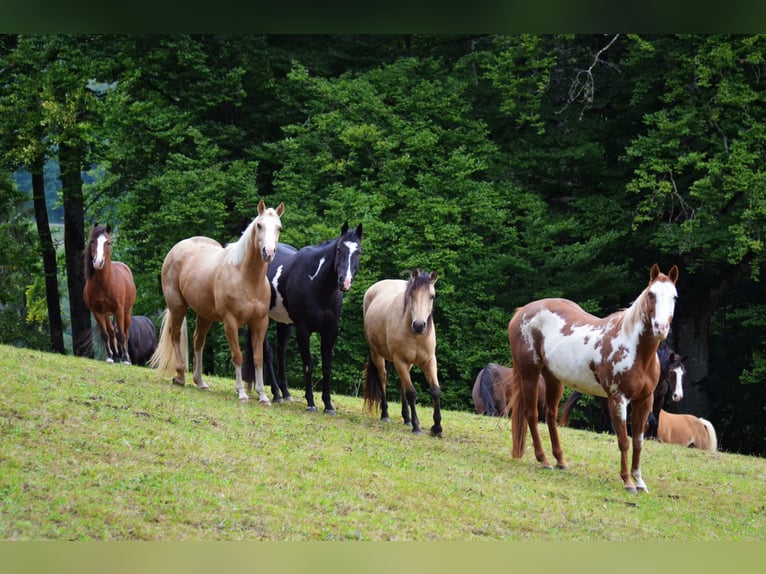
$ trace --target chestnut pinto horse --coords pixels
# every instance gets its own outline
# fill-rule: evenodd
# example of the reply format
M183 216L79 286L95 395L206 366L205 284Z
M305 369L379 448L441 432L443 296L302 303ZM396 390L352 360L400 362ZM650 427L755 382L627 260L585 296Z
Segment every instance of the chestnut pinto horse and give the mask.
M83 292L83 298L86 305L92 313L98 325L106 351L106 362L113 363L115 358L121 356L124 363L131 364L128 342L132 316L132 308L136 300L136 288L130 268L122 262L112 260L112 231L110 225L102 226L94 224L90 234L89 242L83 252L85 276L86 280ZM109 315L114 317L114 327Z
M542 374L546 384L547 421L552 449L558 468L567 468L557 430L557 409L565 385L584 393L607 397L611 417L616 430L621 457L621 477L628 492L649 491L641 476L640 459L644 432L633 432L633 451L630 471L628 467L629 439L626 426L627 404L631 403L631 425L633 429L644 429L651 409L654 389L659 379L660 367L657 351L660 341L667 337L673 317L677 291L678 268L674 265L665 276L656 263L651 267L649 284L629 308L601 318L588 314L573 302L563 299L542 299L517 309L508 326L509 342L514 364L512 384L512 453L514 458L522 458L527 426L532 436L536 459L546 468L552 468L544 453L539 434L537 413L538 377Z
M390 421L386 396L386 384L387 380L386 361L393 362L400 379L403 424L412 425L412 432L417 434L421 432L415 404L417 396L410 374L413 364L420 368L428 382L434 409L431 431L432 436L441 436L440 388L437 376L436 337L432 314L435 295L434 285L438 277L435 271L428 273L413 269L408 281L391 279L383 280L372 285L365 293L363 303L364 329L369 348L364 389L365 405L370 410L379 404L381 411L381 420Z
M239 240L224 247L213 239L199 236L179 241L166 255L162 268L161 281L167 308L163 316L159 344L149 364L165 373L177 372L172 383L184 385L187 366L186 311L190 307L198 314L194 338L194 381L201 390L208 387L202 378L202 353L207 333L213 321L222 321L235 368L236 388L240 400L249 400L243 385L241 372L242 358L238 336L239 327L246 324L252 332L252 347L256 372L255 387L261 403L270 404L263 385L263 344L267 329L271 289L266 276L267 265L274 258L281 229L280 218L284 211L283 202L276 209L266 208L262 199L258 205L258 214L245 230Z

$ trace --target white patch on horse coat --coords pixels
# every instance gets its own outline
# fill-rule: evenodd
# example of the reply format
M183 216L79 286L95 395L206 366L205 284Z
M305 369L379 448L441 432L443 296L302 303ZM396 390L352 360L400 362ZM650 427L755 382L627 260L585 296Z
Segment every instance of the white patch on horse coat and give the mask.
M629 401L626 397L622 396L618 405L618 414L620 419L624 424L627 420L627 409Z
M96 255L93 261L94 266L98 269L103 269L105 262L105 245L108 240L107 234L102 234L97 237L96 251Z
M280 323L291 324L293 323L284 304L283 298L278 289L279 283L279 279L283 270L283 265L279 265L271 283L276 294L274 307L269 310L269 314L270 318Z
M347 248L349 252L347 267L344 276L344 283L347 289L351 287L351 283L353 280L353 275L351 266L353 254L360 248L357 242L347 241L343 243Z
M321 268L325 262L325 258L323 257L322 257L319 262L316 270L314 274L313 275L309 275L309 278L312 282L316 278L319 273Z
M545 333L542 350L546 367L561 383L576 390L587 394L606 397L606 391L602 388L591 369L590 364L601 364L601 343L603 335L600 329L589 325L575 325L571 327L572 333L567 335L563 333L567 322L559 315L545 308L533 316L525 319L520 326L522 336L529 350L534 352L533 331L541 331ZM536 355L534 360L539 361L540 357Z

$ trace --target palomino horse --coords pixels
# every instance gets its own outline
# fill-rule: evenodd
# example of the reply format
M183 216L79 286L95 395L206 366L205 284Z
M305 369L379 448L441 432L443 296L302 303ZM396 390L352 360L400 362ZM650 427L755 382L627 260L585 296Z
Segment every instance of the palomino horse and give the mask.
M280 219L285 206L281 202L277 209L267 208L262 199L258 205L258 214L245 230L239 240L224 247L213 239L199 236L179 241L166 255L162 268L162 287L167 306L162 322L160 340L150 364L166 373L177 372L172 382L183 386L188 362L183 351L187 350L185 313L189 307L198 314L194 338L194 381L200 389L208 388L202 377L202 353L207 333L213 321L222 321L235 369L236 389L241 400L248 400L241 377L242 356L239 345L238 332L240 326L247 324L253 333L252 344L256 374L255 387L261 403L271 403L263 390L263 343L268 325L268 313L270 298L270 288L266 275L267 264L274 258L281 229Z
M478 373L472 391L472 396L476 412L481 415L509 417L510 408L512 368L507 367L494 363L490 363ZM538 415L543 421L545 416L545 382L541 375L538 380Z
M387 372L386 361L392 361L400 379L402 415L405 424L412 425L412 432L417 434L421 432L415 405L417 394L411 379L411 367L417 364L429 385L434 407L432 435L441 437L440 388L437 376L436 337L432 314L435 295L434 285L438 276L435 271L428 273L413 269L408 281L389 279L376 282L365 292L363 304L364 329L369 348L364 392L366 405L371 411L374 405L380 405L382 421L390 421L386 393Z
M653 393L653 405L645 433L646 438L657 437L657 420L659 413L669 398L676 403L683 398L683 381L686 371L683 363L688 358L675 352L667 345L666 341L662 341L658 348L657 355L660 362L660 379ZM576 403L582 395L579 391L573 391L563 406L559 422L560 426L569 426L570 415ZM600 397L601 407L601 427L597 430L614 432L611 422L607 398Z
M677 293L678 268L674 265L665 276L656 263L651 267L649 284L629 308L612 314L602 319L587 313L574 303L564 299L548 299L538 300L516 310L508 326L509 341L514 365L512 385L512 453L514 458L522 458L527 426L532 436L536 458L545 468L551 468L543 450L539 434L537 412L538 378L542 372L546 385L547 422L552 448L558 468L567 468L557 429L557 409L565 385L584 393L607 397L613 425L616 429L621 457L621 476L628 491L649 490L641 477L640 460L644 434L634 429L644 429L651 409L654 389L659 379L660 367L657 352L660 341L666 338L672 321ZM627 404L631 403L631 417L633 452L630 471L628 467L629 439L626 426Z
M94 223L90 236L89 242L83 252L86 283L83 292L84 302L92 313L99 327L107 355L106 361L112 363L116 357L121 356L124 363L130 364L131 360L128 345L131 322L132 308L136 300L136 288L130 268L122 262L112 260L112 237L110 224L105 227ZM110 319L110 315L114 317L115 327Z
M149 317L141 315L133 315L129 331L129 348L131 359L135 365L143 366L146 365L157 347L157 336L154 324Z
M335 414L331 400L332 356L338 333L344 293L350 289L358 269L361 250L362 224L353 231L345 221L338 237L317 245L307 246L299 250L281 242L274 260L270 263L267 274L271 287L270 318L277 322L277 345L278 373L274 373L271 346L264 339L264 356L275 402L291 399L286 378L286 349L288 340L294 325L303 366L307 410L316 411L313 393L312 377L314 366L311 354L310 339L312 333L318 332L321 340L322 382L322 397L326 414ZM252 381L252 353L246 347L242 374L246 381Z
M669 443L713 451L717 451L717 436L713 425L706 419L689 414L676 414L667 412L663 409L659 411L657 433L657 437L660 442Z

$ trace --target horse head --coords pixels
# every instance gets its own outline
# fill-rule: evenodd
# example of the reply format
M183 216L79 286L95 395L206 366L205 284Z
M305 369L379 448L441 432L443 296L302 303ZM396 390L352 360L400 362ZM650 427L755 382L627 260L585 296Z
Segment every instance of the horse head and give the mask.
M339 239L336 244L335 262L335 266L338 288L343 291L348 291L359 268L359 261L361 252L362 228L361 222L354 231L349 229L347 220L343 225Z
M280 203L276 209L272 208L266 208L264 201L260 200L258 206L258 215L255 220L255 232L257 244L260 248L261 259L268 264L272 261L276 253L280 233L282 228L280 218L284 211L284 203Z
M669 357L669 363L667 375L672 391L672 399L675 403L683 399L683 379L686 372L683 362L688 358L686 356L682 356L672 351L671 350Z
M111 259L111 228L108 223L105 227L95 223L92 229L89 241L88 252L88 256L91 262L94 270L103 270L106 265L107 261Z
M672 322L677 294L676 284L678 277L678 268L674 264L666 276L660 271L659 267L655 262L650 271L650 280L647 289L648 308L647 313L651 323L652 332L655 338L661 340L666 339Z
M430 271L432 273L422 272L418 269L412 269L405 293L405 305L409 305L411 312L411 329L414 334L422 334L426 332L432 321L432 315L435 296L435 290L434 285L438 277L437 271Z

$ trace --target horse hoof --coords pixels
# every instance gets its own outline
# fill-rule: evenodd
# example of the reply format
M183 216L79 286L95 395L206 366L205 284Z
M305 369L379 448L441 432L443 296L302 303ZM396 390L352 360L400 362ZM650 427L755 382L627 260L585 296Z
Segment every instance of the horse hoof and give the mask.
M185 387L185 381L179 379L175 377L172 380L172 384L183 387L184 385Z
M122 361L123 364L128 365L132 365L132 362L130 361Z
M442 436L442 429L439 429L431 428L430 432L431 434L431 436L441 438Z
M287 402L294 402L295 399L290 395L286 395L283 400Z
M250 398L249 396L241 396L240 395L239 400L243 402L248 402Z
M277 404L281 404L283 401L283 399L279 397L274 397L273 399L273 403Z
M552 471L553 470L553 466L549 464L544 464L540 467L543 469Z
M390 423L391 421L390 417L381 417L381 421L386 423Z
M114 362L114 360L110 357L106 359L106 363L113 364Z
M556 467L559 470L568 470L568 465L565 465L557 464Z
M633 494L637 493L637 490L635 486L625 486L626 491Z
M332 416L336 415L336 411L333 409L325 409L324 412L324 414Z
M306 409L307 412L317 412L317 410L316 406L308 406Z
M266 406L271 406L271 403L268 398L264 398L266 399L259 399L259 404Z

